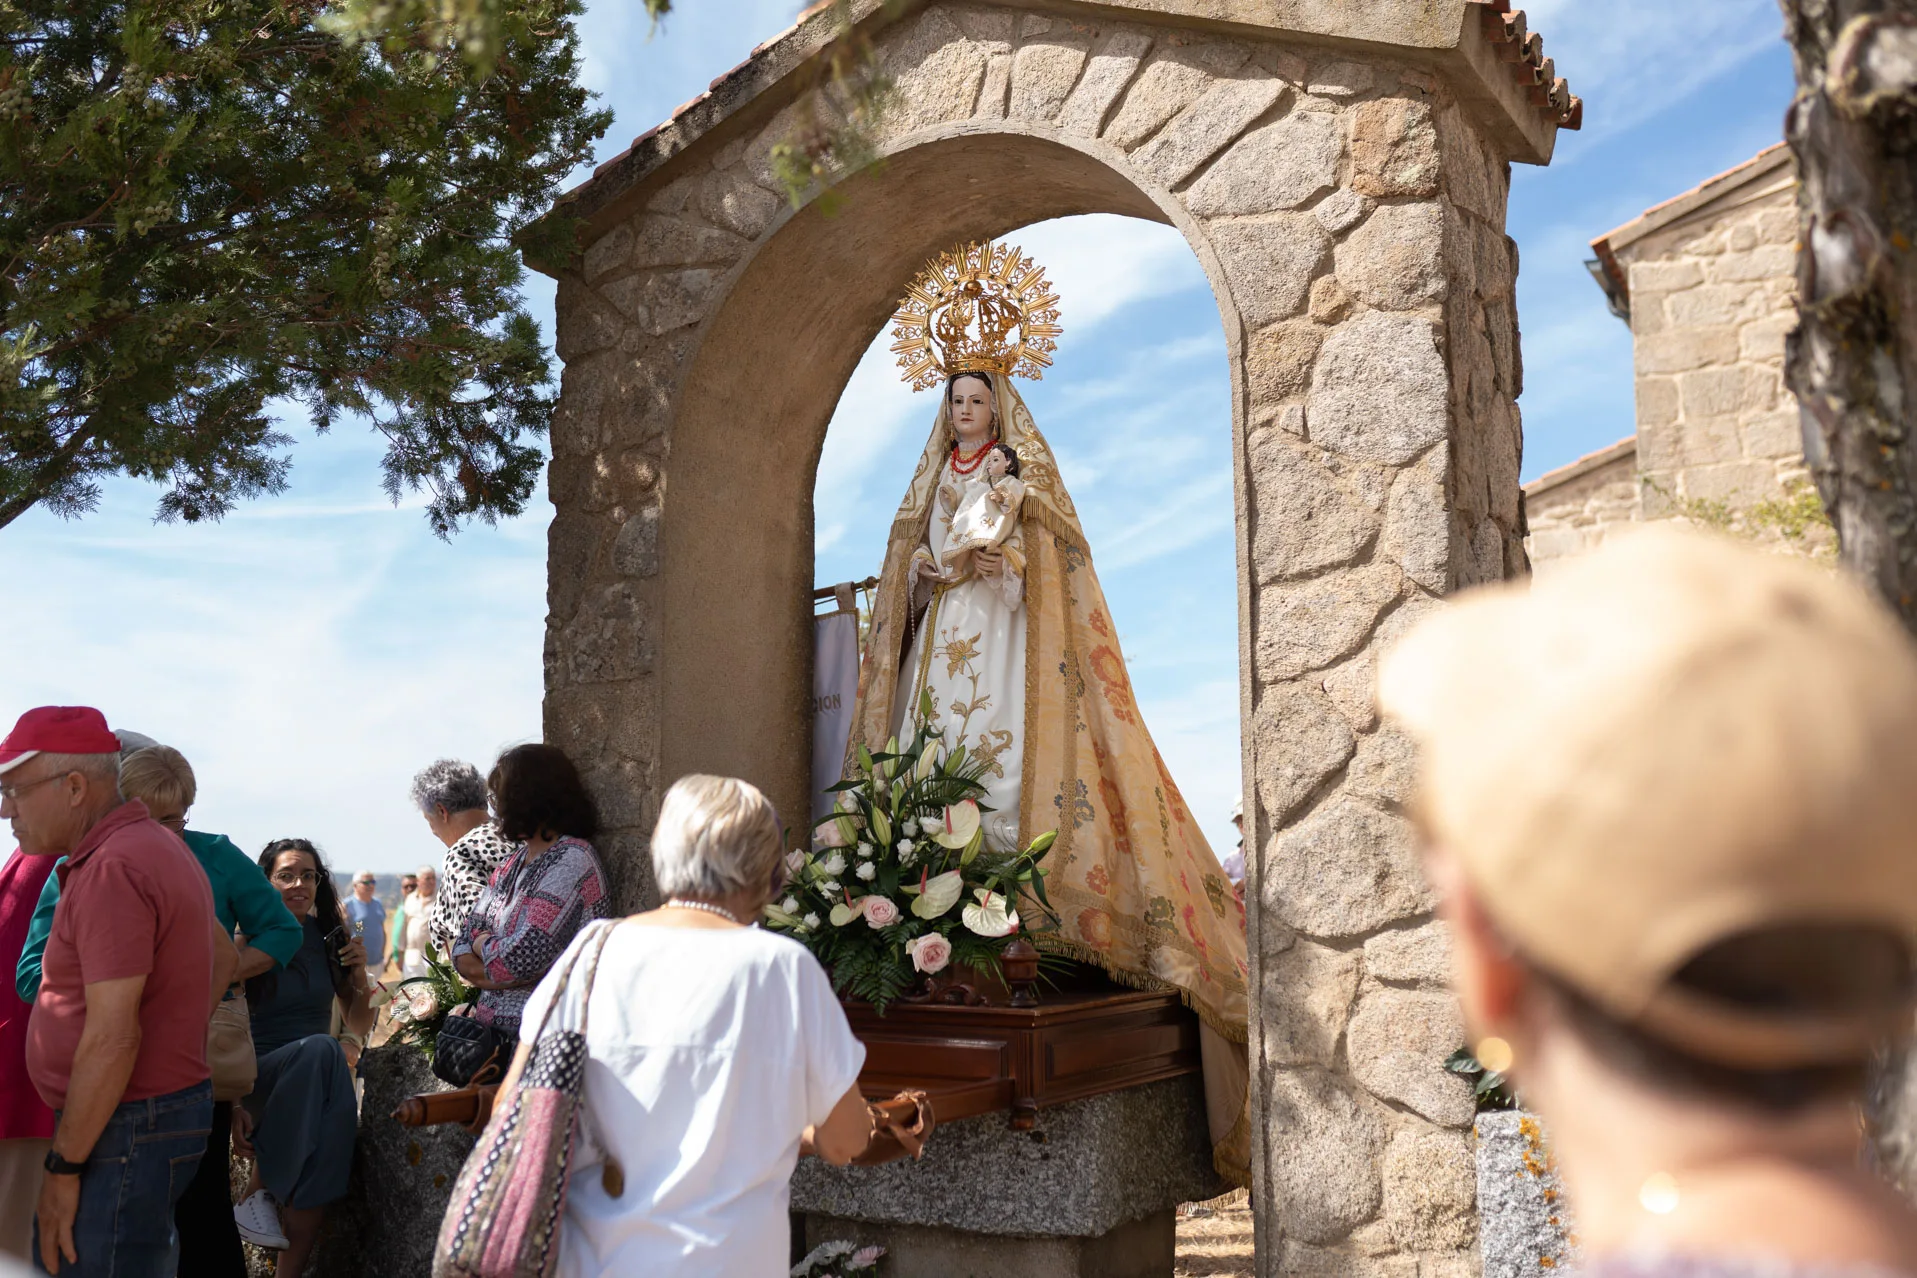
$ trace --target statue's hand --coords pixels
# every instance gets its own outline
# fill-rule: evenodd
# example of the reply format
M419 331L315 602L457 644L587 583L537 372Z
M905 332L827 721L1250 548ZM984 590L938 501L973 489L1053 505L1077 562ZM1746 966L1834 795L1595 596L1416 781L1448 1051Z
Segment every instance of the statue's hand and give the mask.
M974 563L979 576L988 579L997 579L1003 571L1004 559L1002 552L980 550L975 556Z
M917 572L920 577L927 580L938 580L942 576L941 571L935 563L928 559L922 559L917 562Z

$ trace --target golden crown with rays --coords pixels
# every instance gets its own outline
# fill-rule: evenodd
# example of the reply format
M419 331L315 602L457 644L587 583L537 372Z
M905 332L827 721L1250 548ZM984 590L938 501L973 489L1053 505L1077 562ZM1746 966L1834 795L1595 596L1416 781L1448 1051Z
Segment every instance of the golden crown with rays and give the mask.
M1058 301L1041 268L1016 247L985 241L957 245L929 262L909 286L894 318L894 351L902 378L916 391L932 388L948 377L967 372L994 372L1040 379L1060 336Z

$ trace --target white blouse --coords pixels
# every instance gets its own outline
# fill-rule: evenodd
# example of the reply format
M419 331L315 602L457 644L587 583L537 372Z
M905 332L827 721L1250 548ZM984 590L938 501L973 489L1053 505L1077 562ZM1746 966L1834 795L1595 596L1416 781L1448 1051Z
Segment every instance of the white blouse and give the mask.
M822 1123L858 1076L865 1056L819 963L798 942L761 930L666 928L627 923L616 925L606 944L593 985L587 1029L584 1146L570 1176L557 1273L569 1278L621 1275L781 1278L789 1271L789 1184L804 1127ZM522 1022L522 1039L532 1042L553 993L550 974L528 1001ZM560 1014L577 1027L585 968L579 968ZM606 1188L605 1159L616 1159L624 1186L616 1198Z

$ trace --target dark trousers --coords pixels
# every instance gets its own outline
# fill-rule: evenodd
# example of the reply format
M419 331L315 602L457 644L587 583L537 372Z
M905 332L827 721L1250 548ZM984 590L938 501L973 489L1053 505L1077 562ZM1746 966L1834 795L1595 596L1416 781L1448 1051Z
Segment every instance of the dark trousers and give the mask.
M197 1172L173 1212L180 1240L179 1274L185 1278L246 1278L245 1262L233 1210L230 1185L230 1130L232 1103L218 1101L213 1107L212 1127Z
M208 1081L177 1092L117 1106L94 1147L82 1179L73 1232L77 1263L60 1262L61 1278L173 1278L178 1270L178 1243L173 1208L193 1179L208 1141L213 1105ZM40 1231L36 1220L33 1263L36 1272L46 1272L40 1263Z

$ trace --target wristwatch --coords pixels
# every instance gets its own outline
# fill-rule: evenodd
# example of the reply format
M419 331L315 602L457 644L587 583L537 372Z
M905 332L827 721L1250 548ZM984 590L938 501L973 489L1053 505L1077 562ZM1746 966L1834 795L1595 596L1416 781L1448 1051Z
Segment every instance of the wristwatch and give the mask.
M87 1160L69 1161L50 1149L46 1155L43 1164L46 1171L61 1175L81 1175L87 1168L88 1164Z

